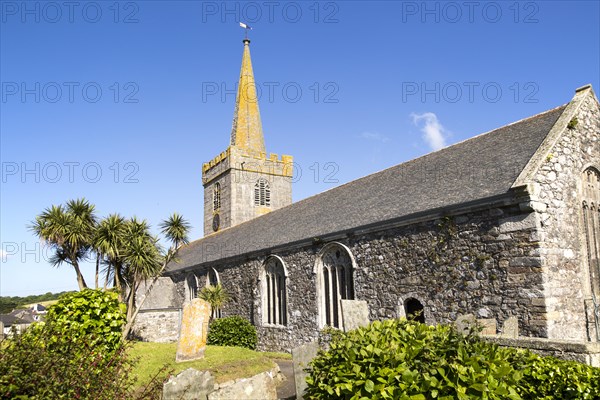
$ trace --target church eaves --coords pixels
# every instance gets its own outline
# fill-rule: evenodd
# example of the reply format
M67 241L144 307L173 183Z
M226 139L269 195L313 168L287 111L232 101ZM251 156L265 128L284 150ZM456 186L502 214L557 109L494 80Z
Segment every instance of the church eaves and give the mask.
M241 70L238 87L231 136L231 145L245 150L251 153L258 155L266 153L258 103L258 99L251 61L249 46L250 40L244 39L244 46Z

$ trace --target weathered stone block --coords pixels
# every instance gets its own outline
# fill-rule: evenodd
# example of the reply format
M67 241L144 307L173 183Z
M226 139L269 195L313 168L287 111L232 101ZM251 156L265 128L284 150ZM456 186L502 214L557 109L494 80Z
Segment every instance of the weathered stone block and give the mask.
M219 385L218 389L208 394L208 400L253 400L257 399L266 400L277 400L277 395L275 382L270 372L265 372L249 378L240 379Z
M536 227L536 220L535 213L529 213L529 214L513 216L499 220L499 227L500 233L505 233L519 231L527 229L532 229Z
M177 362L199 359L203 358L206 344L208 329L208 325L211 312L211 307L209 303L200 299L194 299L184 306L180 333L177 350L176 357Z
M474 315L470 314L465 314L467 315L462 315L457 318L454 324L457 331L466 334L470 332L476 325L477 321Z
M544 307L546 304L546 299L544 298L532 298L531 301L532 306L540 307Z
M519 335L518 320L517 318L513 316L514 317L509 317L504 323L502 329L502 336L504 337L513 338L517 338Z
M537 257L515 257L510 261L509 265L512 267L538 267L542 265L542 261L541 258Z
M170 378L168 382L163 385L163 400L205 400L208 398L208 394L214 390L214 379L209 371L200 371L190 368L182 372L176 376Z
M348 332L349 331L369 324L369 311L367 302L363 300L341 300L341 304L342 318L344 331Z
M315 341L292 349L293 367L297 398L302 399L305 390L307 386L305 380L308 375L304 370L312 359L316 357L319 349L319 345L317 341Z
M477 323L483 327L483 328L481 332L482 335L495 335L497 330L497 324L496 319L479 319L478 318Z

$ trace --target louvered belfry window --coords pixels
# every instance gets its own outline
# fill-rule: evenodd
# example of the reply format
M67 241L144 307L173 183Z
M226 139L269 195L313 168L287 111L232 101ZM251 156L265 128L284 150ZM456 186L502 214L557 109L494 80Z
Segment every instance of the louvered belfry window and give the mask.
M265 206L270 207L270 187L268 181L262 178L256 182L254 189L254 202L255 206Z
M220 210L221 206L221 187L220 183L217 182L214 187L213 194L213 210L216 211Z
M583 185L582 190L582 199L583 220L585 239L585 252L589 269L592 288L592 293L595 298L596 302L600 302L600 210L599 206L600 200L600 173L597 169L590 167L584 171L582 178Z

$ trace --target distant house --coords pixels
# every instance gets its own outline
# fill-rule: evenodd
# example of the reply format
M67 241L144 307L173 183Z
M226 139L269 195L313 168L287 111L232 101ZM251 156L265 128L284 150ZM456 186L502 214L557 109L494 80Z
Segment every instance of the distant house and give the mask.
M43 316L47 314L47 308L41 304L37 303L37 304L32 305L30 309L32 312L33 317L35 321L38 321L43 320Z
M22 333L32 323L43 319L42 315L33 311L33 309L28 309L26 310L15 310L8 314L0 314L0 319L2 331L5 336L12 334L13 327L17 333ZM45 307L43 312L45 315Z

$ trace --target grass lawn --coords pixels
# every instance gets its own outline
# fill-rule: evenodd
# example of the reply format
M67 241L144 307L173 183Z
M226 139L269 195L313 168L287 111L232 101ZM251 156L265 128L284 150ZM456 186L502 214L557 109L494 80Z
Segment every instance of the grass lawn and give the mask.
M175 362L177 343L160 343L134 342L130 352L130 357L139 357L139 362L133 372L140 386L144 385L165 365L176 374L188 368L194 368L200 370L210 370L215 379L219 383L234 379L248 377L271 369L276 359L291 359L291 355L283 353L258 352L243 348L235 347L207 346L204 359L179 363Z

